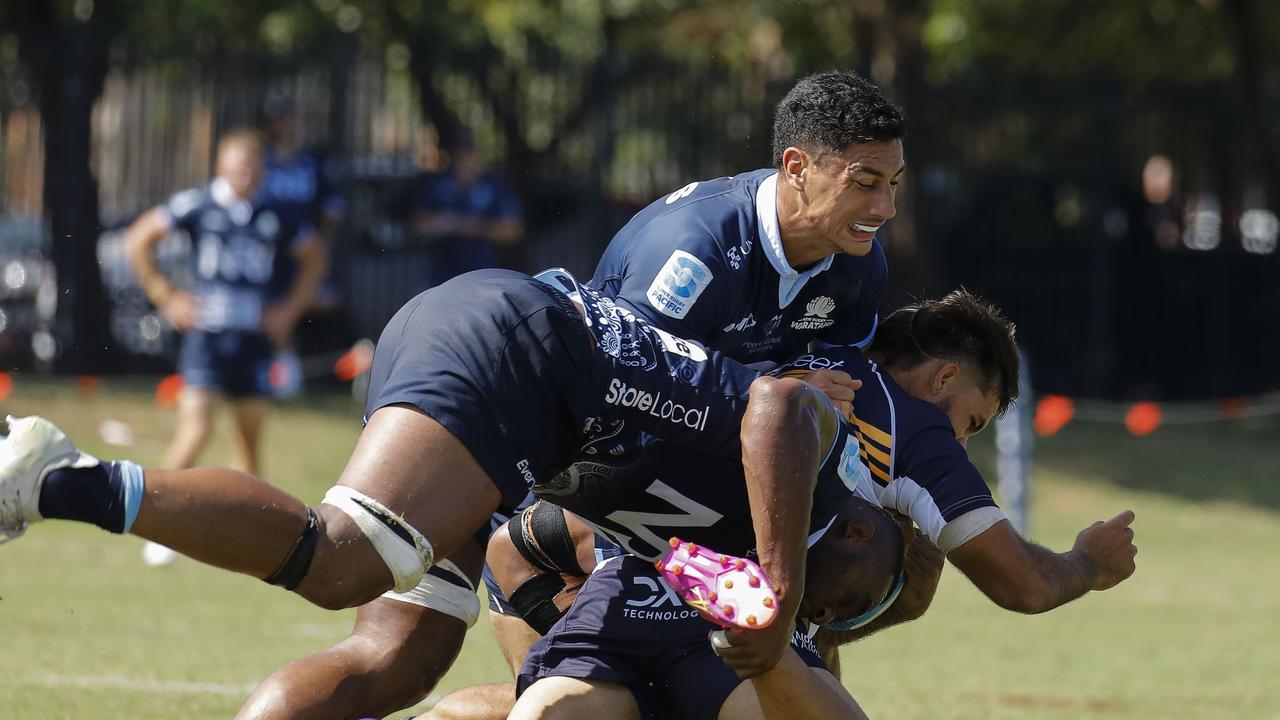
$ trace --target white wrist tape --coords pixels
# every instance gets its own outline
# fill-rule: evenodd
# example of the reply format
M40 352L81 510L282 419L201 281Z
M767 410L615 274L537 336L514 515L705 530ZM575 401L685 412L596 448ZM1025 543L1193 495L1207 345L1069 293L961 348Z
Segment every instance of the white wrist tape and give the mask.
M406 592L386 592L382 597L427 608L458 619L464 622L469 628L475 625L480 613L481 605L475 589L462 571L448 560L441 560L435 567L448 572L467 586L465 587L428 572L415 587Z
M401 517L376 500L352 488L339 485L332 488L327 492L322 502L340 509L350 517L369 540L391 573L396 591L404 592L416 586L425 572L433 563L434 551L427 539Z

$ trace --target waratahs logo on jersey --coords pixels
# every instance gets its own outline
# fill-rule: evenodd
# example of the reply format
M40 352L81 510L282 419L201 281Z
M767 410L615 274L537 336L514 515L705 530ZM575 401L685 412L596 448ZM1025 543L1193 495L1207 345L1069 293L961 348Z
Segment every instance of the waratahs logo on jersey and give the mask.
M806 307L806 311L803 317L793 321L791 325L794 329L811 331L823 329L833 325L835 321L827 316L837 307L833 299L826 296L818 296L809 301Z
M652 306L664 315L678 319L684 319L701 294L713 279L713 274L704 263L689 253L682 250L675 250L649 287L646 296Z

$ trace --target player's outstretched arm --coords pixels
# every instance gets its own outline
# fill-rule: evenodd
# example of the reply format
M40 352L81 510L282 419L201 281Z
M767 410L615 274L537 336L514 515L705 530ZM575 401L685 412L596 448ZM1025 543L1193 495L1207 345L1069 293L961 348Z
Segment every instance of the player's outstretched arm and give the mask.
M749 402L741 430L743 466L761 566L777 591L781 605L773 624L761 631L749 631L733 636L733 651L721 654L729 666L745 679L773 668L787 649L791 631L804 591L805 556L813 494L821 453L833 443L839 421L835 410L816 388L797 380L760 377L751 385Z
M984 532L950 552L949 558L980 590L1001 607L1017 612L1032 614L1046 612L1077 598L1091 590L1106 590L1128 578L1134 572L1137 549L1131 524L1136 516L1127 510L1109 520L1096 522L1079 533L1072 550L1065 553L1056 553L1023 539L1006 520L997 523Z

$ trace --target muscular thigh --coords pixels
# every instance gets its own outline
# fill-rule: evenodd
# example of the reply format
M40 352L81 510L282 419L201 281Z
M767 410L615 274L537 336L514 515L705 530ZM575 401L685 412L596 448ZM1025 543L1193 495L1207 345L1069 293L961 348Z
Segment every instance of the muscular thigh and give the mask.
M595 718L613 720L640 720L640 712L632 693L621 685L609 682L563 677L549 677L537 681L524 692L510 715L508 720L580 720L584 718Z
M473 538L477 530L485 526L500 501L499 492L467 449L446 429L419 409L400 405L392 405L377 409L368 420L339 482L372 497L400 515L431 542L437 558L451 555Z

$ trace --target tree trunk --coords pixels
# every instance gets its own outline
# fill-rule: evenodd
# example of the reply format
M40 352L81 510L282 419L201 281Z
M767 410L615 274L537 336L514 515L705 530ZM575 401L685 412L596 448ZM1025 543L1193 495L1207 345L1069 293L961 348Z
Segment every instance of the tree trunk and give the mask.
M61 372L91 374L104 370L111 343L109 316L96 251L100 231L97 181L90 166L92 135L92 109L102 91L107 69L110 34L106 21L96 18L61 27L51 14L40 13L23 42L23 55L39 87L41 115L44 128L45 170L44 199L52 240L52 258L57 274L58 299L54 333L59 352L57 366Z

